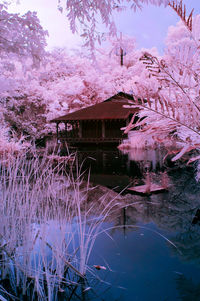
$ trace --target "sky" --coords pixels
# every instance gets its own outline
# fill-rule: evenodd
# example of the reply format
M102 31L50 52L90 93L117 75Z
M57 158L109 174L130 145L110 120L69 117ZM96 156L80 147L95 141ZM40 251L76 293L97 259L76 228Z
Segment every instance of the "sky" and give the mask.
M169 7L157 7L150 5L144 5L143 10L139 10L135 13L134 11L129 9L124 12L113 15L119 31L124 35L128 35L136 38L136 42L137 48L149 48L156 47L161 55L164 49L164 43L167 32L169 26L174 25L179 21L179 18L173 10ZM23 14L29 10L32 11L36 11L44 29L48 30L49 34L47 41L49 50L55 47L65 47L72 50L73 48L80 49L82 44L81 38L77 35L73 35L71 32L65 15L60 13L57 9L57 0L20 0L20 5L13 5L8 9L12 12L18 12ZM194 8L194 14L200 14L200 0L185 0L184 3L186 4L187 12L190 13L191 9Z

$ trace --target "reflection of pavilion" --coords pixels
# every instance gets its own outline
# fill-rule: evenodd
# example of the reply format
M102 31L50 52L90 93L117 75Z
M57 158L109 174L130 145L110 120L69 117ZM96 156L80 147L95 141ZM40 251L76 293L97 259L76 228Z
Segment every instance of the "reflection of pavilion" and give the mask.
M80 163L79 166L83 161L83 170L90 169L90 178L91 182L95 184L99 184L111 188L118 187L117 191L120 191L130 184L133 178L141 177L142 175L137 162L132 161L130 165L127 155L124 155L119 151L117 149L114 151L107 148L102 149L98 148L88 149L79 149L78 154L78 158Z
M136 181L141 181L142 178L144 178L144 173L149 170L154 172L162 170L162 159L161 159L163 155L160 150L137 150L134 152L124 154L116 148L114 151L113 148L99 148L91 147L89 148L79 148L78 152L79 166L83 161L83 169L90 169L90 178L92 183L99 184L112 188L118 186L120 187L119 191L131 184L131 185Z
M140 167L140 169L142 172L146 172L148 170L155 171L163 168L163 159L167 152L166 150L162 149L145 149L135 148L127 151L122 151L123 153L128 155L129 162L134 161L136 161Z

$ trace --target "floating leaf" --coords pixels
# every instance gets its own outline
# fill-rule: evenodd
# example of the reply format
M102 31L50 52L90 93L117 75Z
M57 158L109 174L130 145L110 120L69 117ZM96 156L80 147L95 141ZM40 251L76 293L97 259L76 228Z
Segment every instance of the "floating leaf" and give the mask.
M93 266L98 270L106 270L106 267L105 266L95 265Z

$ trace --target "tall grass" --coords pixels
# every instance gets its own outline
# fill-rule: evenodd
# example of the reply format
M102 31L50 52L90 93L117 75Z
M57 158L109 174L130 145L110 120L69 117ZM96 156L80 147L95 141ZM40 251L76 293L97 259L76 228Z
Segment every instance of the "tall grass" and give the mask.
M53 163L53 157L48 157L45 153L42 159L36 153L32 153L27 159L27 154L19 154L8 159L6 156L1 158L0 171L0 278L1 282L0 291L0 297L10 298L14 296L20 299L27 298L31 300L57 300L59 296L72 300L86 280L86 275L89 270L88 261L96 238L101 229L102 223L116 204L114 199L106 203L106 195L98 201L98 213L96 209L96 203L87 205L87 194L90 189L89 182L84 185L81 173L77 172L77 177L72 176L71 168L67 168L72 157L63 158L62 162Z

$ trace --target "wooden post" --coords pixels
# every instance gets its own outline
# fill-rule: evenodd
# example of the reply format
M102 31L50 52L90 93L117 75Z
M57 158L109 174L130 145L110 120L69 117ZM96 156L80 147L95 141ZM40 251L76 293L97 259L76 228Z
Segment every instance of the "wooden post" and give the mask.
M75 138L75 122L77 121L72 121L72 138Z
M125 54L123 49L122 46L122 32L120 32L120 63L122 67L123 65L123 58Z
M123 50L120 46L120 53L121 63L120 61L121 65L122 67L123 65L123 59L124 55Z
M80 119L79 124L79 138L82 138L82 121Z
M63 123L65 124L65 135L64 135L67 139L68 136L67 123L68 122Z
M57 121L56 126L56 130L57 140L57 144L59 139L58 136L59 133L58 132L58 127L59 123Z
M127 207L125 207L121 210L123 210L123 223L124 237L127 238L126 235L126 230L127 220L127 216L126 211Z
M105 137L105 122L106 121L102 120L102 139L106 138Z

